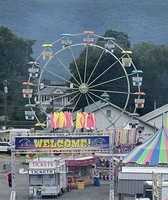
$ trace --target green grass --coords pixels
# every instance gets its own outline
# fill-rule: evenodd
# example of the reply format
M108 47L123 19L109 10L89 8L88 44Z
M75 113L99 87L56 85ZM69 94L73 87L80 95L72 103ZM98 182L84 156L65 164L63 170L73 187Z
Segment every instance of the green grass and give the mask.
M0 154L0 158L10 158L12 156L9 154Z

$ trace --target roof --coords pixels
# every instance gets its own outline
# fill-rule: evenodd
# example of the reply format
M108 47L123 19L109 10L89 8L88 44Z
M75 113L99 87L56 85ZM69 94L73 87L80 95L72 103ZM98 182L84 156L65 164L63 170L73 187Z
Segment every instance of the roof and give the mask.
M149 165L168 164L168 129L163 125L150 139L141 145L132 150L123 160L123 163L135 163L143 165L147 163L149 163Z
M139 173L141 174L148 173L152 174L150 173L154 172L158 174L168 174L168 168L166 167L129 167L123 166L122 168L122 172L127 173Z
M162 115L164 113L168 112L168 104L165 105L150 112L146 114L139 118L145 121L148 121Z
M0 130L0 134L3 133L7 133L11 131L9 130Z
M62 92L63 93L68 89L70 88L66 86L46 86L38 92L40 93L38 94L43 95L49 95L54 93L54 91L58 90Z
M97 111L107 106L110 106L115 108L121 111L122 111L122 109L114 104L110 103L107 103L101 100L98 101L89 105L84 108L84 111L90 113L96 112ZM82 109L79 110L75 112L75 117L77 112L82 112ZM123 113L126 113L130 115L130 113L126 111Z
M107 106L110 106L122 112L123 110L119 107L112 103L107 103L101 100L98 101L85 107L84 110L86 112L90 113L94 113L99 110ZM133 115L133 119L137 120L149 126L154 128L155 127L151 124L138 117L134 116ZM80 109L73 113L73 118L75 121L76 117L77 112L82 112L82 109ZM129 111L124 111L124 114L131 116L132 116L132 113L128 112Z
M85 166L98 163L99 161L99 157L95 156L86 156L88 157L75 158L71 158L66 160L66 165L69 166Z

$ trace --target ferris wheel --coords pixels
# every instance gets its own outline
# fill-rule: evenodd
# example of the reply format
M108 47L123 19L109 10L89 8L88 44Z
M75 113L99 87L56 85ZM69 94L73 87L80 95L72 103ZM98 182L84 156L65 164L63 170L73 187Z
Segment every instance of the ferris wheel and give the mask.
M137 108L143 108L144 106L145 99L140 97L146 93L141 92L142 76L143 71L136 68L131 57L132 53L130 50L126 50L121 47L113 37L105 37L98 35L91 31L84 31L83 33L75 34L70 34L64 33L56 41L42 45L42 52L35 61L29 62L29 76L28 81L23 83L25 87L23 90L23 97L28 99L28 102L25 106L25 117L29 120L37 120L37 125L44 127L44 128L49 127L50 115L53 112L69 111L74 114L78 112L96 113L97 126L98 125L100 129L115 127L115 125L124 113L131 113L130 118L135 114Z

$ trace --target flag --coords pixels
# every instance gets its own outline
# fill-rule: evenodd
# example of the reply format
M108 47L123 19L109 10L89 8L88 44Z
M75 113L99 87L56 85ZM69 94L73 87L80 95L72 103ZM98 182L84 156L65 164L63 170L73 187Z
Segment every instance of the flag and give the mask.
M54 112L54 118L53 116L54 120L54 128L58 128L59 126L59 113L58 112Z
M84 118L81 112L78 112L76 116L76 128L84 128Z
M59 115L59 128L61 128L65 127L66 123L66 118L64 112L60 112Z
M88 128L95 128L95 117L93 113L91 113L88 115L87 122Z
M50 124L51 128L54 128L54 116L52 112L50 115Z
M66 120L65 127L68 128L69 128L74 125L72 118L72 113L66 111L64 114L65 114Z
M82 128L88 128L88 115L89 117L88 113L84 112L82 113L84 122L84 127Z

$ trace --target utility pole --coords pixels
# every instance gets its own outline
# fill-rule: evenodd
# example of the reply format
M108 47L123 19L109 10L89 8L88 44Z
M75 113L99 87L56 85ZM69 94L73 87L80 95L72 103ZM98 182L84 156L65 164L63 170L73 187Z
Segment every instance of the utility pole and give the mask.
M4 85L4 101L5 115L5 124L4 125L6 130L7 124L7 99L8 87L8 83L6 79L3 83Z
M109 200L114 200L114 165L113 154L114 148L113 150L114 146L114 133L112 132L109 133L110 145L109 151L110 155L110 163L109 167L110 175L110 189Z

